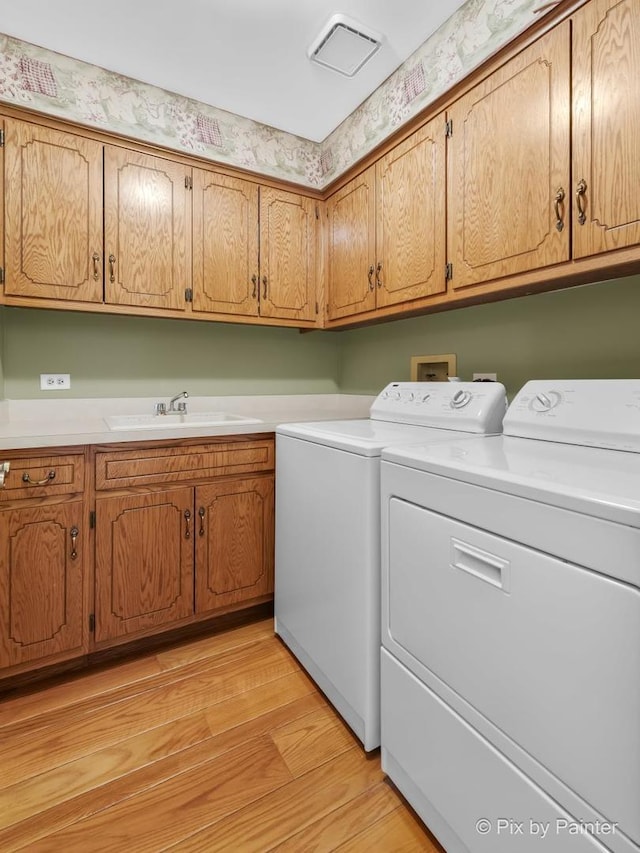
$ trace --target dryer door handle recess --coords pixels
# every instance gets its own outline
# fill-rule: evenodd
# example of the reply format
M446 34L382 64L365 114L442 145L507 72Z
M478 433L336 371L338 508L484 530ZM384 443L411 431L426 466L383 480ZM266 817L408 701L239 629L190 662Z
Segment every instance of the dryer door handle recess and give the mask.
M451 542L451 566L467 573L500 589L507 594L510 590L510 561L452 537Z

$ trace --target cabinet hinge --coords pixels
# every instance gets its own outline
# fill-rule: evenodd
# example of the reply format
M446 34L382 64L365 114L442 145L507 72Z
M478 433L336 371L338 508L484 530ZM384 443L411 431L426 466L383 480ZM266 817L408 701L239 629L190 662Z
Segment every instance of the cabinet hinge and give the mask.
M316 220L319 220L320 216L319 212L319 208L317 204L315 207L315 214Z
M95 614L91 613L90 615L89 613L89 630L91 633L95 632Z
M190 288L186 288L185 291L185 302L193 302L193 290Z
M96 512L94 511L90 511L89 516L89 525L91 529L95 528L96 526Z
M193 182L192 177L187 175L186 177L185 175L185 188L191 190L193 189Z
M0 284L4 284L5 282L5 271L3 267L0 267Z
M445 281L449 281L453 279L453 264L449 262L450 263L446 263L445 268Z
M445 126L445 134L446 138L451 138L453 134L453 121L454 120L450 119L446 121Z
M315 313L318 314L319 312L319 305L317 301L316 300L315 307Z
M0 129L0 147L4 147L5 145L5 133L4 129Z

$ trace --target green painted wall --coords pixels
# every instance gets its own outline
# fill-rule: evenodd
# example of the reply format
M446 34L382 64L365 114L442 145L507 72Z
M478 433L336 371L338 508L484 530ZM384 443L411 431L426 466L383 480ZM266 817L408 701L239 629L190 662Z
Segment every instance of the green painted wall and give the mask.
M2 357L4 376L4 395L8 398L138 396L165 397L184 389L195 395L330 393L338 392L339 346L335 336L316 332L301 335L297 330L199 322L10 308L0 309L0 323L4 322L4 346ZM38 375L44 372L70 373L72 386L70 392L40 392Z
M389 381L410 379L410 356L453 352L457 355L459 376L469 380L473 372L496 372L512 396L528 378L640 377L640 275L617 281L451 311L344 332L299 334L296 330L12 308L0 309L0 395L8 398L132 396L165 396L184 389L195 395L329 393L375 393ZM40 372L69 372L72 376L71 392L39 392Z
M410 360L412 355L456 353L458 376L471 380L473 372L496 372L511 396L530 378L640 378L640 275L626 279L477 306L350 331L342 334L340 388L344 393L375 393L389 381L410 379Z

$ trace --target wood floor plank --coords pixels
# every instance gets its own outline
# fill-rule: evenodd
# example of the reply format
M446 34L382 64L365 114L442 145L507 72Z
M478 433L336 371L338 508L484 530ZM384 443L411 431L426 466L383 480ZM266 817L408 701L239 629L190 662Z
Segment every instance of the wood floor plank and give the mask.
M162 669L172 669L205 659L209 659L231 649L237 648L261 640L273 638L274 633L273 624L273 618L260 620L240 628L227 631L211 636L182 643L172 648L161 651L155 654L159 665Z
M201 831L171 847L171 853L208 853L238 851L245 853L263 853L359 795L381 781L383 777L378 758L365 758L360 746L355 747L239 811L205 827Z
M359 834L365 826L376 821L398 807L400 802L398 794L386 781L382 781L287 839L271 848L270 853L301 853L327 853L334 850L341 844ZM383 850L374 843L369 850Z
M7 786L83 756L161 725L173 719L185 717L232 696L296 671L292 658L275 644L258 644L249 661L245 660L239 669L235 660L224 666L179 680L72 719L74 738L69 737L69 721L58 721L53 725L36 732L27 732L0 746L0 766L4 767L0 779L0 788Z
M27 847L40 839L158 785L176 775L190 770L257 737L266 736L285 721L306 715L325 701L317 692L303 693L299 698L291 699L298 693L309 688L306 679L295 679L299 672L252 691L252 703L249 707L243 694L220 704L220 713L215 717L219 729L223 717L229 721L228 729L220 731L217 735L181 752L157 760L143 767L46 810L0 832L0 849L5 853ZM246 722L242 718L242 713L246 714ZM260 709L272 708L261 713Z
M91 853L102 853L133 850L137 853L152 853L178 841L201 826L242 807L285 785L292 777L272 741L267 736L252 740L221 756L173 777L162 784L92 816L69 828L30 845L29 853L87 853L87 839L91 839Z
M21 782L0 791L0 828L5 828L42 812L161 759L203 742L211 737L205 713L200 712L188 717L175 721L107 748L80 758Z
M329 706L324 706L306 717L293 721L274 731L271 735L285 762L294 776L298 777L357 744L356 738L342 721Z
M335 849L341 853L364 853L371 850L390 851L394 853L446 853L411 810L400 805L392 812L385 815L358 834Z
M13 736L22 731L33 732L33 727L51 723L65 715L72 708L79 713L88 712L109 702L114 702L174 681L176 668L161 664L156 653L145 658L126 664L111 667L97 673L87 673L71 682L69 698L65 696L64 685L57 685L49 691L44 691L43 703L39 707L37 694L0 702L0 713L5 725L14 725ZM203 667L217 667L244 661L244 652L259 642L250 624L238 629L239 635L236 639L233 631L226 631L205 639L193 660L184 662L178 669L179 677L186 678L199 673ZM266 632L266 637L273 641L273 633ZM205 645L209 651L208 655L204 654ZM283 649L282 643L273 643Z
M10 696L0 700L0 727L17 724L22 721L28 721L31 725L35 719L59 710L64 710L81 702L97 698L130 684L140 684L147 678L159 673L163 670L154 656L91 671L59 678L53 685L34 688L15 697Z

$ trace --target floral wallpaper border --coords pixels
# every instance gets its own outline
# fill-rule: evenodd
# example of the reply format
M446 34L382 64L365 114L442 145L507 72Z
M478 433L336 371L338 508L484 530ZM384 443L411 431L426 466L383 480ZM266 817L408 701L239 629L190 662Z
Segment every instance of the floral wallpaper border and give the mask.
M535 20L534 11L541 0L467 0L401 67L320 144L228 112L7 36L0 34L0 101L31 108L40 112L200 156L215 163L231 165L317 189L323 188Z

